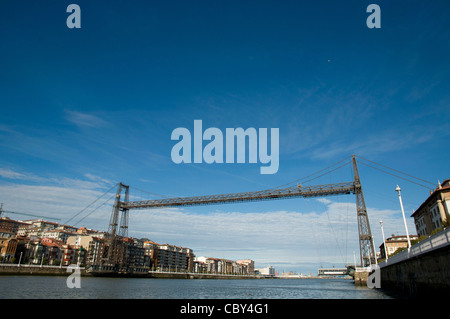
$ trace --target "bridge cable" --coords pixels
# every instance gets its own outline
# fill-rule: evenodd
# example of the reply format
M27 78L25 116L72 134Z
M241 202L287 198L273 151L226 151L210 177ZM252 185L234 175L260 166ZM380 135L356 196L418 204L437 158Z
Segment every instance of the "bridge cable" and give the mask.
M158 194L143 190L133 186L132 188L138 191L154 196L158 196L168 198L177 197L179 196L171 195L166 195ZM138 195L133 195L136 196Z
M74 226L78 224L86 218L92 214L101 207L116 196L115 192L114 194L100 205L97 207L92 211L88 214L82 218L77 222L72 226Z
M328 172L322 174L318 176L313 178L303 182L306 183L323 176L339 169L351 163L352 162L348 162Z
M345 161L346 160L348 160L350 156L347 156L347 157L340 161L336 163L318 171L308 175L304 177L293 181L276 187L273 188L275 189L280 188L303 180L312 176L316 175L316 174L324 171ZM332 171L325 173L317 177L316 178L317 178L324 175L329 173L332 172ZM333 170L333 171L341 167L346 165L349 163L347 163L343 165ZM316 179L314 178L307 181L305 182L308 182L314 179Z
M378 165L392 170L397 172L408 176L421 181L425 182L434 186L435 186L435 183L430 182L426 180L416 177L401 171L395 169L382 164L380 164L376 162L369 160L360 156L357 156L357 157L372 163Z
M116 187L117 187L118 183L116 183L108 190L99 197L96 199L91 203L84 208L79 212L77 213L65 222L66 225L72 220L83 212L98 201L99 200L113 189Z
M430 188L430 187L410 180L395 174L391 173L388 172L379 168L375 167L371 165L365 164L367 163L360 162L360 164L362 164L366 166L370 167L385 173L402 179L417 185L425 188L429 190Z

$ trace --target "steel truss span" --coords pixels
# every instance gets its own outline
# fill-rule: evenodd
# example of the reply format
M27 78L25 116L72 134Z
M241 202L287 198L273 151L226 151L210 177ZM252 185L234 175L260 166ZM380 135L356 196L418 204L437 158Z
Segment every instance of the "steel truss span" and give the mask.
M319 197L344 194L355 194L355 184L352 182L329 184L310 186L304 186L299 185L287 188L273 189L259 191L236 193L212 195L185 197L179 197L162 199L124 202L120 202L121 208L128 209L151 208L163 207L208 205L217 204L241 202L269 200L277 199L301 197Z

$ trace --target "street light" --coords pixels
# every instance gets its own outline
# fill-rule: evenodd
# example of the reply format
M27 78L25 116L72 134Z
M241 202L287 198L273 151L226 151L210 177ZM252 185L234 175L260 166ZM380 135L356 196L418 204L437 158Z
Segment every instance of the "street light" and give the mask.
M408 251L410 250L411 244L408 230L405 216L404 212L403 203L402 205L401 190L400 188L397 184L396 190L398 193L400 204L403 216L403 219L405 227L408 243Z
M383 222L381 219L379 222L381 226L382 233L383 239L384 248L386 259L387 260L388 260L388 256L386 248L386 244L384 232L383 226Z
M376 265L378 265L376 254L375 249L374 239L372 235L372 244L374 252L375 262Z

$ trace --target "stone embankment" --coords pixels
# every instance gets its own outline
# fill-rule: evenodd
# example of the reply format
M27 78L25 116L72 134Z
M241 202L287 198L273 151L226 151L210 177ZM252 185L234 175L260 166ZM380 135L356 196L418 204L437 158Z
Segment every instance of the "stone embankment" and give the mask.
M52 266L25 265L12 265L4 264L0 266L0 275L31 275L54 276L66 276L70 275L73 271L72 271L66 267ZM88 276L91 275L87 273L83 267L81 267L80 272L82 276Z
M265 279L265 276L249 275L237 275L217 274L197 273L175 272L152 272L130 273L121 274L109 273L100 273L94 274L87 272L85 268L81 266L80 270L81 276L93 276L116 277L126 277L131 278L135 277L144 278L155 278L178 279ZM0 265L0 275L29 275L52 276L68 276L74 271L66 267L50 266L26 265Z

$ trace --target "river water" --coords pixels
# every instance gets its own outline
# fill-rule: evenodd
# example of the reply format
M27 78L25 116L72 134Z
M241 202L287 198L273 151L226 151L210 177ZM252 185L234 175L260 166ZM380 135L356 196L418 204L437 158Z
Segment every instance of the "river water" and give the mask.
M69 288L67 284L68 277L36 276L0 276L0 298L21 299L153 299L387 299L392 298L380 289L371 289L367 287L356 287L351 280L337 279L249 279L245 280L229 279L168 279L80 277L80 288Z

